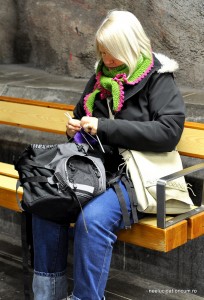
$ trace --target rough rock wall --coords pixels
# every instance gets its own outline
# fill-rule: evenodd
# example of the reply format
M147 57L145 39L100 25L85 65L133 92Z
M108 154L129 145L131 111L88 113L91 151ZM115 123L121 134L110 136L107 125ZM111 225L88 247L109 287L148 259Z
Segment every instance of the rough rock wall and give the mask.
M14 61L14 47L15 37L17 30L17 15L16 11L17 11L15 3L13 0L0 0L0 63L13 63Z
M153 0L151 1L146 1L146 11L144 23L148 33L153 42L153 49L156 51L160 51L174 58L179 62L180 70L177 75L180 83L184 85L188 85L196 87L204 88L204 1L200 0L195 1L177 0L176 1L162 0L159 1Z
M204 78L204 0L173 0L139 0L135 1L105 0L101 1L87 0L42 0L38 1L34 0L0 0L1 11L0 28L0 36L1 40L0 51L0 63L9 63L13 62L26 63L31 63L32 65L57 74L65 74L76 77L88 77L92 73L95 60L94 46L94 36L96 29L108 10L116 8L129 10L135 13L145 28L147 33L152 40L153 50L156 52L161 52L177 60L180 66L180 70L177 75L177 79L181 85L188 85L194 87L203 88Z

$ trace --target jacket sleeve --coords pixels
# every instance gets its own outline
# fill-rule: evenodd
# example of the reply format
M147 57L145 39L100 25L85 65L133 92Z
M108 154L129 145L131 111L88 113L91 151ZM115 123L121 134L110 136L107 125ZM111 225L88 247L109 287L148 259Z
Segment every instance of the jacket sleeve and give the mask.
M154 151L156 152L171 151L175 148L181 136L183 130L185 118L185 107L184 102L171 73L161 74L155 73L149 81L145 88L146 102L144 105L147 105L149 110L149 116L148 120L137 121L137 117L135 120L128 120L128 116L126 114L126 118L122 118L122 111L121 114L121 120L116 118L113 120L103 118L99 118L98 133L99 137L104 144L141 151ZM135 104L135 109L138 109L137 104ZM136 102L139 99L135 99Z

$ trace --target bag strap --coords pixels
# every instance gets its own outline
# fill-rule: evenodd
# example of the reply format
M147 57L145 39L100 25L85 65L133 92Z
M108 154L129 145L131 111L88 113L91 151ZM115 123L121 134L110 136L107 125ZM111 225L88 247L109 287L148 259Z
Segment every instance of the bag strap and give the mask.
M27 182L44 182L44 183L48 182L48 178L45 176L31 176L33 177L21 178L20 183L21 181L21 185L22 185Z
M131 209L133 221L134 223L138 223L138 219L137 208L138 203L134 189L134 187L132 181L128 179L126 175L119 170L116 174L114 178L110 179L107 184L110 188L111 186L115 191L117 195L120 204L123 217L124 224L126 229L131 228L130 218L128 212L124 197L121 189L119 183L119 179L123 183L126 189L130 199Z
M118 181L114 181L116 182L112 182L110 185L115 191L117 195L120 205L122 213L125 229L129 229L131 228L131 224L129 215L125 200L120 186Z
M138 223L137 208L138 200L137 202L136 196L134 191L134 187L131 181L127 179L127 177L122 173L123 171L123 167L122 169L118 171L117 176L108 183L111 185L112 185L114 181L117 182L119 177L125 186L129 196L130 200L132 213L133 221L134 223ZM110 105L111 98L107 97L107 104L108 108L109 116L110 119L114 120L114 116L111 110ZM116 191L118 198L121 204L121 198L120 200L121 194L120 192L118 195L117 191ZM123 214L123 218L124 218L126 214L126 212L124 216ZM124 199L123 195L122 193L122 198ZM122 205L121 208L122 210ZM119 184L118 185L119 187ZM126 205L125 206L126 208ZM129 216L128 217L129 219ZM125 221L124 222L125 224ZM131 228L131 225L130 226Z
M122 176L121 180L125 186L127 191L130 198L131 207L133 220L134 223L138 223L137 207L138 203L136 196L136 193L135 193L133 184L131 180L129 180L125 175L123 176Z
M21 200L19 198L18 193L18 189L21 185L21 183L19 179L18 179L16 183L16 197L17 203L21 211L25 211L24 210L21 204Z

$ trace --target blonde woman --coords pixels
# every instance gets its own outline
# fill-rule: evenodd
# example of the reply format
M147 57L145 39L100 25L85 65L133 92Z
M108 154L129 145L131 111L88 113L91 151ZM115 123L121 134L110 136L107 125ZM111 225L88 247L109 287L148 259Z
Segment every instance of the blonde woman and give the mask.
M95 68L95 72L88 82L83 94L74 111L74 118L68 121L66 133L70 137L76 139L81 127L93 136L97 134L105 150L105 165L108 172L113 173L117 171L122 159L118 152L118 147L134 149L141 151L170 151L174 149L180 138L184 126L185 110L182 98L175 83L173 73L178 67L176 62L162 55L155 55L152 51L151 43L138 20L130 11L110 11L100 26L96 34L96 48L97 60ZM116 232L125 226L120 204L117 195L112 187L108 187L106 192L90 201L83 210L88 229L88 234L84 227L83 217L80 213L75 226L74 243L74 284L73 293L68 299L77 300L98 300L105 299L104 293L108 277L113 247L117 239ZM68 247L68 233L69 223L62 226L33 216L34 260L34 271L33 288L35 300L55 300L66 299L67 295L67 279L66 275ZM124 183L119 183L132 224L137 218L131 208L130 199Z

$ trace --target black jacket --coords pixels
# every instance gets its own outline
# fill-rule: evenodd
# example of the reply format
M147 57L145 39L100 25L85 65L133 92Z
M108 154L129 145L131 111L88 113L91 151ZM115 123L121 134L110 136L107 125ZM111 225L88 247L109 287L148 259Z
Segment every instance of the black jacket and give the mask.
M115 168L119 162L117 152L118 147L138 150L139 151L152 151L157 152L172 151L177 144L181 136L183 130L185 118L185 106L181 95L175 83L173 73L176 69L177 65L175 61L168 58L163 55L156 55L154 58L154 66L150 73L139 83L133 86L129 85L124 85L125 97L125 101L121 111L115 114L115 120L109 119L108 107L106 100L101 100L98 95L94 104L93 116L99 119L97 134L103 144L111 146L110 159L112 166L115 159ZM80 119L85 115L83 104L84 96L91 92L95 83L95 75L93 75L87 84L81 98L74 111L75 118Z

